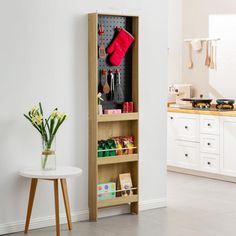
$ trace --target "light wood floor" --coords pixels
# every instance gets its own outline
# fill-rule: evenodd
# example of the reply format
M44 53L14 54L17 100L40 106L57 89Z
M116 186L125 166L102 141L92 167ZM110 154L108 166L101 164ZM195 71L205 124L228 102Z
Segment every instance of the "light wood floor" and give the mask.
M62 226L61 236L150 236L236 236L236 184L195 177L173 173L168 173L168 208L164 208L150 211L141 212L139 216L124 215L120 216L100 219L97 223L83 222L73 224L73 231L68 233L66 225ZM28 236L51 236L55 235L55 227L50 227L39 230L34 230L29 232ZM23 233L18 233L11 236L23 236Z

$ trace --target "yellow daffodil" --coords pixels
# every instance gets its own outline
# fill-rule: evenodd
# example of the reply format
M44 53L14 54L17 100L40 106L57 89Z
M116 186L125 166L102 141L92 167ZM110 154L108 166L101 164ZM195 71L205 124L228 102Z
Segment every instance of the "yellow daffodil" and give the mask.
M43 120L43 119L42 115L37 115L32 118L32 122L38 125L41 125Z
M57 117L57 111L55 109L51 114L51 118L54 119Z
M58 119L59 120L64 119L62 118L66 115L65 114L64 112L59 112L61 111L54 110L51 114L51 118L54 119Z
M35 106L33 107L32 108L30 111L31 116L33 117L37 115L39 110L39 108Z
M66 115L65 114L64 112L59 112L58 110L57 115L58 120L64 119L62 118Z

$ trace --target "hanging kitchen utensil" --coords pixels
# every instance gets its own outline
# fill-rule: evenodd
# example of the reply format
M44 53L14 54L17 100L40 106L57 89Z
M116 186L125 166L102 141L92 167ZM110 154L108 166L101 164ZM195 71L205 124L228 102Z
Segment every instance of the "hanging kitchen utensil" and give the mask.
M188 69L192 69L193 68L192 53L192 46L190 41L188 44L188 54L189 52L188 59L188 64L187 65Z
M215 40L213 43L213 57L214 65L214 69L218 69L217 68L216 55L217 43Z
M110 91L110 87L107 80L107 70L104 69L103 72L104 74L103 75L105 79L105 83L103 87L103 92L104 94L108 94Z
M101 39L101 41L98 52L99 56L99 58L103 59L104 58L106 57L106 51L103 40L103 36L105 31L104 32L104 27L102 23L99 28L98 34L100 35Z
M122 104L124 101L125 100L123 92L121 85L120 78L120 72L117 68L116 73L116 85L114 93L114 99L115 103L120 104Z
M111 87L110 92L110 100L113 101L114 99L114 86L115 88L114 83L114 75L112 71L113 70L109 70L110 76L110 89Z
M210 65L210 69L215 69L214 56L214 51L213 44L211 41L210 46L210 59L211 57Z
M101 78L100 82L102 87L104 87L104 86L106 82L107 77L106 79L107 76L107 70L106 69L102 69L101 72Z
M206 52L205 65L209 67L210 63L209 50L209 41L206 41Z

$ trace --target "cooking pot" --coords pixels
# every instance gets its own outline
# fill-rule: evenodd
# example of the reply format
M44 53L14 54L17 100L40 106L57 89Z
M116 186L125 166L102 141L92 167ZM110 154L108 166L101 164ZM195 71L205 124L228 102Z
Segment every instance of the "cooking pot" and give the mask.
M235 102L235 100L234 99L218 99L216 100L217 104L222 105L227 105L225 104L229 105L233 105Z

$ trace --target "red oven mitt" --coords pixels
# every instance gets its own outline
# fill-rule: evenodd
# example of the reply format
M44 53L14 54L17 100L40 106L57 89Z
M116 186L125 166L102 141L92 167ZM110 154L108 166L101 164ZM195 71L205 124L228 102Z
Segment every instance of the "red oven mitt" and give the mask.
M122 28L118 28L116 29L120 32L118 34L110 45L107 49L107 53L109 54L113 53L112 54L109 59L110 63L114 66L119 66L129 47L132 43L134 41L134 37L128 32Z

